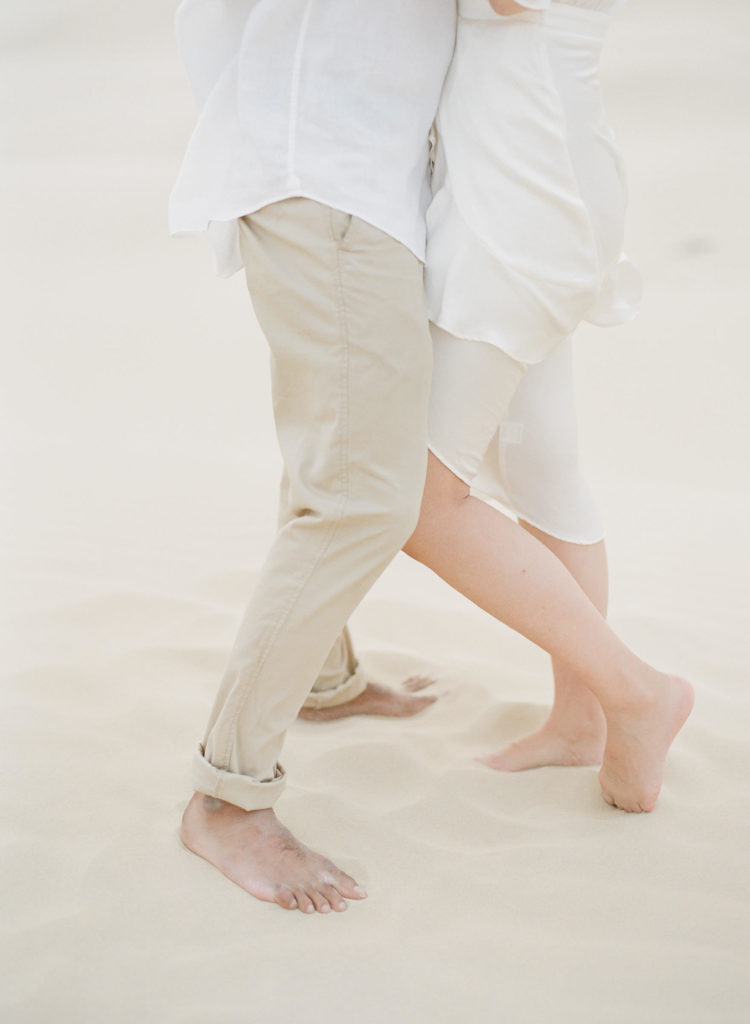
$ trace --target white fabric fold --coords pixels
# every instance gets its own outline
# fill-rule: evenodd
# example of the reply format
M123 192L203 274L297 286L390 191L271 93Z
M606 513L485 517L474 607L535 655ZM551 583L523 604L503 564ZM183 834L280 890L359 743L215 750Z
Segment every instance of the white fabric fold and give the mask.
M620 157L602 107L597 66L608 17L600 12L553 2L549 11L496 19L460 20L456 51L443 93L437 121L437 144L432 203L428 211L426 282L430 320L455 336L494 344L523 363L539 362L586 318L603 325L622 322L634 316L641 292L637 273L622 254L626 192ZM476 10L476 0L461 0L461 9Z
M287 197L302 196L357 216L405 244L420 260L424 256L426 208L429 202L429 135L455 42L456 0L379 0L377 4L339 0L183 0L176 21L178 41L200 114L170 199L169 222L173 234L209 233L214 245L218 272L225 277L240 268L237 219Z

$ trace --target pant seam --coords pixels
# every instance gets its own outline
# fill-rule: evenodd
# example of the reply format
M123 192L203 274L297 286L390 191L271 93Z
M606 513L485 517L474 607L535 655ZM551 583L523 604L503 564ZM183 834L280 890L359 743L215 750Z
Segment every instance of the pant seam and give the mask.
M341 244L337 244L335 261L338 297L338 318L342 337L344 344L344 357L341 377L343 389L342 400L342 414L343 418L342 431L343 442L341 455L340 474L342 488L345 501L348 502L350 497L350 376L351 338L349 320L347 314L342 267L342 249Z

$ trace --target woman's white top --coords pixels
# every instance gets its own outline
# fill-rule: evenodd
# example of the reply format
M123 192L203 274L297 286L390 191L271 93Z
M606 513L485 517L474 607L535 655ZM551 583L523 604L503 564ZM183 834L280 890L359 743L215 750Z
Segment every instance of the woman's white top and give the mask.
M626 196L621 160L602 105L598 65L604 34L618 0L527 1L528 11L505 18L494 13L486 0L458 0L459 19L455 55L444 87L437 119L437 148L433 182L434 198L428 212L426 283L430 320L456 337L489 342L523 363L539 362L584 319L604 325L624 322L635 314L640 296L640 278L622 253Z
M241 267L236 219L276 201L295 196L307 197L367 220L424 258L426 208L429 202L429 134L455 41L456 0L184 0L177 12L177 39L201 112L170 199L169 220L172 234L203 232L211 226L219 273L226 277Z

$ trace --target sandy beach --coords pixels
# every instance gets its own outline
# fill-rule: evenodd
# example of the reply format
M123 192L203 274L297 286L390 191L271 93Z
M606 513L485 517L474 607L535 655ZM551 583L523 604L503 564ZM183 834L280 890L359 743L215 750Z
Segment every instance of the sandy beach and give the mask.
M270 411L267 352L240 278L216 280L205 242L168 238L166 201L195 115L172 36L172 2L143 0L103 7L88 0L8 0L0 13L2 152L2 650L2 1020L16 1024L245 1024L744 1024L750 1016L750 652L749 295L750 159L750 8L745 0L631 2L611 34L603 70L609 113L628 164L631 200L627 248L646 278L646 297L638 320L615 331L584 327L577 340L577 383L584 458L609 529L613 625L642 656L695 682L697 707L670 754L660 804L651 816L626 816L601 800L595 768L550 768L514 775L491 772L473 759L542 724L553 691L547 657L400 554L351 620L355 642L372 677L393 685L417 671L436 675L440 701L416 719L295 723L283 754L290 780L278 814L307 844L323 850L367 887L370 899L340 915L306 917L254 901L181 846L176 829L190 790L190 767L240 616L273 531L279 462Z

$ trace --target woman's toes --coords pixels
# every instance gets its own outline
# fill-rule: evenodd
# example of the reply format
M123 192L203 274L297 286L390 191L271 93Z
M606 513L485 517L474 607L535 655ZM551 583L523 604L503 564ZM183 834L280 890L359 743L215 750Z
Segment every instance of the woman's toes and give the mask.
M611 794L609 785L606 781L601 770L599 776L599 782L603 799L611 806L617 806L615 799Z
M638 805L638 811L645 813L649 813L654 810L657 803L659 794L650 793L640 798Z

